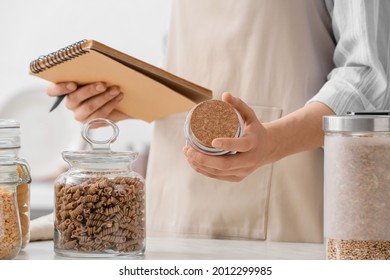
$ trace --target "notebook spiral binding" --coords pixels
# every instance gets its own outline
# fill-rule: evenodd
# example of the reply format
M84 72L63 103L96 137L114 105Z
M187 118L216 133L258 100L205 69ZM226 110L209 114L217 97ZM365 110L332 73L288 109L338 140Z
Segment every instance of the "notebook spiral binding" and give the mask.
M75 57L79 56L88 52L88 50L82 48L82 44L88 41L85 39L60 49L47 55L41 56L35 60L30 63L30 69L32 73L38 73L64 62L70 60Z

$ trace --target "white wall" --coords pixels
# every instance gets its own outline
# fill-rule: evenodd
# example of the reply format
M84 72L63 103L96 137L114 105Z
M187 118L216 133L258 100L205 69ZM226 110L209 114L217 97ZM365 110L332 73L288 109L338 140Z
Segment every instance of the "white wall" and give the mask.
M82 39L95 39L136 57L161 67L163 56L163 38L167 30L170 9L169 0L33 0L1 0L0 5L0 34L1 38L0 51L0 73L2 90L1 94L14 91L28 84L35 85L45 83L27 75L29 62L41 55L60 48Z
M56 112L48 113L49 107L54 100L46 96L44 91L49 82L28 75L30 61L38 57L85 38L98 40L121 51L158 66L163 66L164 38L167 32L169 22L170 0L33 0L0 0L0 82L1 86L0 97L0 118L16 118L21 121L22 133L22 149L21 156L26 158L30 163L38 178L44 170L36 165L53 157L60 158L60 151L70 148L65 143L58 141L54 141L67 127L72 131L62 136L61 140L68 142L75 138L79 138L79 126L70 112L63 108ZM151 135L151 125L140 121L130 121L121 126L124 130L120 135L119 140L131 141L120 147L131 146L141 149L143 144L148 143ZM8 105L11 99L20 93L27 94L36 94L33 100L29 99L28 104L19 98L13 108ZM37 159L37 155L45 153L45 149L51 151L51 155ZM47 170L51 166L54 162L44 162ZM40 99L39 104L34 104L34 100ZM78 135L70 137L70 134Z

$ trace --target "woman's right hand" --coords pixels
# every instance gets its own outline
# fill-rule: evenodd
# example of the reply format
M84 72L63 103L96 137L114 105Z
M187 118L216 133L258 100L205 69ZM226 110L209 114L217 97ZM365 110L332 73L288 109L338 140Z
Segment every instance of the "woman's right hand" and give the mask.
M115 122L129 118L131 117L115 109L116 107L123 98L123 94L118 86L113 86L109 87L103 82L92 83L90 84L78 87L76 83L72 82L63 82L65 83L50 84L47 89L47 95L54 97L66 94L65 106L74 113L74 118L81 123L85 123L94 118L106 118Z

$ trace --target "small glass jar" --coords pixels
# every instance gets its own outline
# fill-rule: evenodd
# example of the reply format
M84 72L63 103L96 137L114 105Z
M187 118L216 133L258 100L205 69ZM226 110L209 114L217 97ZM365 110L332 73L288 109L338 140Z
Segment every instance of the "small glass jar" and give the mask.
M0 119L0 162L5 163L12 163L16 161L18 162L18 166L17 170L21 178L23 179L16 189L20 220L22 233L22 249L26 247L30 240L30 185L31 181L28 163L23 159L18 156L21 145L21 140L20 123L14 120Z
M227 151L213 147L212 145L212 141L217 138L237 138L242 136L244 132L244 123L242 118L238 111L229 104L220 100L208 100L200 103L191 110L187 115L184 127L184 132L187 142L187 144L198 151L208 155L217 155L234 154L236 151Z
M131 169L131 164L136 158L138 154L134 152L113 152L110 148L110 143L114 142L117 137L119 130L115 123L105 119L94 119L84 125L82 132L84 138L91 144L92 150L88 151L66 151L62 153L63 158L69 165L69 170L57 178L55 184L55 207L54 246L55 252L60 255L70 257L107 257L121 255L139 255L145 252L145 199L144 178ZM113 134L108 140L96 140L91 138L89 132L91 125L102 124L109 124L113 129Z
M390 260L390 140L390 116L369 114L360 115L356 113L355 115L335 116L324 117L324 129L325 133L324 154L325 158L324 167L324 216L325 236L327 244L327 259L358 260L381 259Z
M19 177L17 170L17 166L13 164L0 163L0 260L13 259L17 256L21 248L22 242L22 236L19 217L17 199L16 188L21 180Z

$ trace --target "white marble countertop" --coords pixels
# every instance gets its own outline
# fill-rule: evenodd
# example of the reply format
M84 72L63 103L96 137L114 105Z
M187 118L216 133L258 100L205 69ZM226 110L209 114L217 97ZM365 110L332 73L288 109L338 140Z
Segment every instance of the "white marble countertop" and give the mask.
M145 255L134 257L124 256L114 257L114 259L125 259L129 258L153 260L244 260L325 260L325 245L312 243L294 243L278 242L235 240L203 239L171 238L147 238ZM70 258L55 255L53 247L53 241L41 241L37 242L32 242L20 252L16 259L25 260L47 260L60 259L65 260Z
M253 260L307 260L311 259L318 260L325 260L325 244L307 243L269 242L265 241L243 240L200 239L182 238L164 238L148 237L146 243L146 250L145 255L137 257L121 256L114 259L138 258L136 259L158 260L230 260L242 259ZM32 210L36 211L40 211L44 214L49 213L53 211L53 193L54 189L52 183L48 182L46 183L36 183L32 185L31 206ZM24 249L19 254L15 259L33 259L38 260L69 259L55 254L53 247L53 241L40 241L38 242L32 242Z

